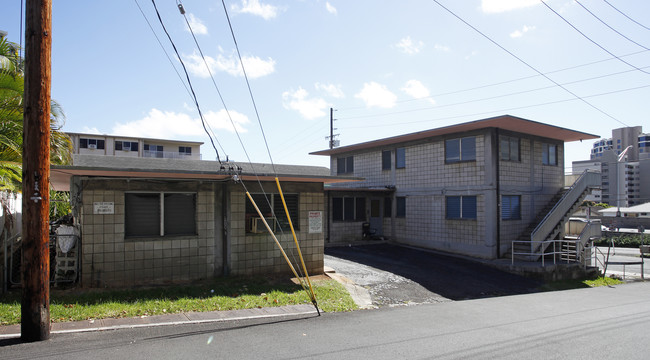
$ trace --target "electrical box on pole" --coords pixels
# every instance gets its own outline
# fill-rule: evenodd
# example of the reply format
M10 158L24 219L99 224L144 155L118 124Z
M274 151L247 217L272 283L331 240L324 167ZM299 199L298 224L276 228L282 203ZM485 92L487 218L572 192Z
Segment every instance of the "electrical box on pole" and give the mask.
M26 341L37 341L49 339L50 334L49 289L49 209L50 151L51 75L51 23L52 5L51 0L26 0L26 9L24 99L22 190L23 194L22 209L22 264L21 340Z

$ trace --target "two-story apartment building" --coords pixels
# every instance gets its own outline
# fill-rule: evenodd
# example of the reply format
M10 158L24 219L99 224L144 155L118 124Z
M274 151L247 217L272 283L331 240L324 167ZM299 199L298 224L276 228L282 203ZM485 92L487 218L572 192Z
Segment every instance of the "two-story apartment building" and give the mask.
M363 181L336 184L326 188L329 220L326 238L328 243L343 243L362 239L363 224L368 222L371 234L404 244L491 259L500 257L510 249L511 242L519 237L564 187L564 142L593 139L598 136L507 115L315 152L311 154L330 156L331 174L360 177Z
M156 158L167 158L193 160L201 160L200 147L204 142L181 141L161 139L109 135L104 135L81 133L75 133L67 132L66 134L70 136L73 146L73 153L83 155Z

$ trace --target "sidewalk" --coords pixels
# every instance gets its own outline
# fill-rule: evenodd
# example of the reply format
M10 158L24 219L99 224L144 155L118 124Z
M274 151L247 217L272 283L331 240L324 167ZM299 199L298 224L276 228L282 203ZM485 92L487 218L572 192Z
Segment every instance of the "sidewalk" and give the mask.
M286 306L224 311L202 312L193 312L174 314L126 318L113 318L55 323L51 323L51 334L58 334L80 332L113 330L117 329L160 326L220 322L253 319L284 317L298 317L317 316L317 312L313 305L308 304ZM16 338L20 337L20 324L0 327L0 339Z
M640 256L640 252L638 248L633 248L613 247L608 249L608 247L597 247L598 264L599 270L604 271L604 267L601 263L604 263L609 249L609 261L616 263L624 263L639 262L644 261L643 269L645 279L650 279L650 262L647 257L642 259ZM626 280L634 280L641 279L641 264L619 265L609 264L607 268L606 276L615 275L625 279Z

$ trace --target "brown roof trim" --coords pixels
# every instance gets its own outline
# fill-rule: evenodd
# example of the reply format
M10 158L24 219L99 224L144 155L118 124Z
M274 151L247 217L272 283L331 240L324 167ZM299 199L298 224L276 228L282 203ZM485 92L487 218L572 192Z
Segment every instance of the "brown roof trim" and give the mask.
M355 144L338 148L318 151L310 153L310 155L332 155L347 152L385 146L424 139L433 137L482 129L497 128L525 134L528 134L568 142L600 138L600 136L568 129L556 126L508 115L504 115L495 117L479 120L423 131L402 135Z

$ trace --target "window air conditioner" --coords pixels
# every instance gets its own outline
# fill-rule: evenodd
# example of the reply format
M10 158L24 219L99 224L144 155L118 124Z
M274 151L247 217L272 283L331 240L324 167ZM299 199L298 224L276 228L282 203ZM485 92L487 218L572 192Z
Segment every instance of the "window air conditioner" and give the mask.
M262 233L267 232L267 229L262 218L256 217L251 219L251 232L254 233ZM271 217L269 218L265 218L267 223L273 232L274 230L275 232L275 218Z
M97 149L97 145L95 144L88 144L88 148L91 149Z

